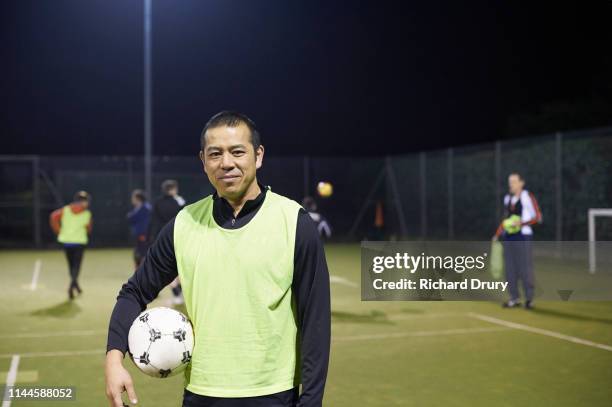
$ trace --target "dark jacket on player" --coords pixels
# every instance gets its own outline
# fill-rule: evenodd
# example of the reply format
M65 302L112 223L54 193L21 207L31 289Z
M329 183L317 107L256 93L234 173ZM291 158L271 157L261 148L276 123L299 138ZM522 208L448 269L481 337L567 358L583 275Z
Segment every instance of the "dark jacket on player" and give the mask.
M127 218L130 225L131 232L134 237L138 238L143 235L147 235L148 226L150 221L152 208L149 203L145 202L140 206L131 210L127 215Z
M184 205L184 200L180 197L175 198L174 196L166 195L156 199L154 202L148 232L148 239L149 245L153 243L164 226L177 215L180 210Z

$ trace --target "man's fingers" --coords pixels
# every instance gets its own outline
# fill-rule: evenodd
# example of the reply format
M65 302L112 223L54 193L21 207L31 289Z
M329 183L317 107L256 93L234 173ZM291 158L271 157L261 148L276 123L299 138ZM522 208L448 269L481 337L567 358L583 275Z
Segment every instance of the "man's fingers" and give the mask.
M116 392L113 396L113 407L122 407L124 406L123 402L121 398L121 392Z
M135 404L138 402L134 387L132 382L130 381L125 385L129 399L131 403Z
M112 407L117 407L117 402L115 393L109 388L107 388L106 392L106 396L109 402L109 406Z

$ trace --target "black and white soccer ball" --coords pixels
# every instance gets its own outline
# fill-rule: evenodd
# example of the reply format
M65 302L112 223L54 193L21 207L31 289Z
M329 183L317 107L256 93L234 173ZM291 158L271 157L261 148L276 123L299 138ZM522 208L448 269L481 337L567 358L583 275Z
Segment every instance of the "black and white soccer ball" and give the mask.
M153 377L164 378L175 375L181 372L187 367L191 360L194 342L193 330L190 322L186 316L174 309L163 307L157 307L143 311L134 321L129 331L128 341L129 353L133 361L140 370L146 374Z

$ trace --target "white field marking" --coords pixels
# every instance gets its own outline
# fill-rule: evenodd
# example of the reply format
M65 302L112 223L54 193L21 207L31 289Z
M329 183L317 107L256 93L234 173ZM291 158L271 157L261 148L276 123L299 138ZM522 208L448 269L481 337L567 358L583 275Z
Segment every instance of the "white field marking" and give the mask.
M359 286L355 283L349 280L342 277L331 275L330 276L330 282L333 283L340 284L352 287L357 287Z
M609 351L612 351L612 346L601 344L587 340L563 334L557 332L516 323L480 314L470 312L467 314L474 318L510 328L516 329L539 334L579 344L593 347Z
M371 340L392 338L415 337L436 336L479 333L504 331L508 328L498 327L485 327L483 328L465 328L441 330L423 331L405 332L382 334L359 335L339 337L333 338L333 341L350 341Z
M42 263L41 259L37 259L34 264L34 269L31 283L30 288L31 292L36 290L40 272Z
M94 350L70 351L47 352L43 352L25 353L19 355L23 358L36 357L55 357L72 356L95 355L104 355L105 351L104 349L96 349ZM0 358L7 358L13 356L10 354L0 354Z
M3 400L2 407L9 407L12 401L8 400L9 391L9 387L14 386L16 381L18 368L20 357L20 355L15 354L11 356L11 363L8 374L7 373L6 385Z
M97 330L83 330L81 331L75 331L53 332L41 332L24 333L8 334L0 335L0 339L8 339L31 338L45 338L52 337L75 336L93 336L107 333L109 331Z

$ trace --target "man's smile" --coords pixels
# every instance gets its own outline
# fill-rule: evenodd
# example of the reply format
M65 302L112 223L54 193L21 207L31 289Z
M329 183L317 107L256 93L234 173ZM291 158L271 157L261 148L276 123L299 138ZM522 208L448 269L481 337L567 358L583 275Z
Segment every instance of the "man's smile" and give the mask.
M224 176L219 176L218 179L224 181L228 182L229 181L238 180L236 179L240 178L240 175L222 175Z

